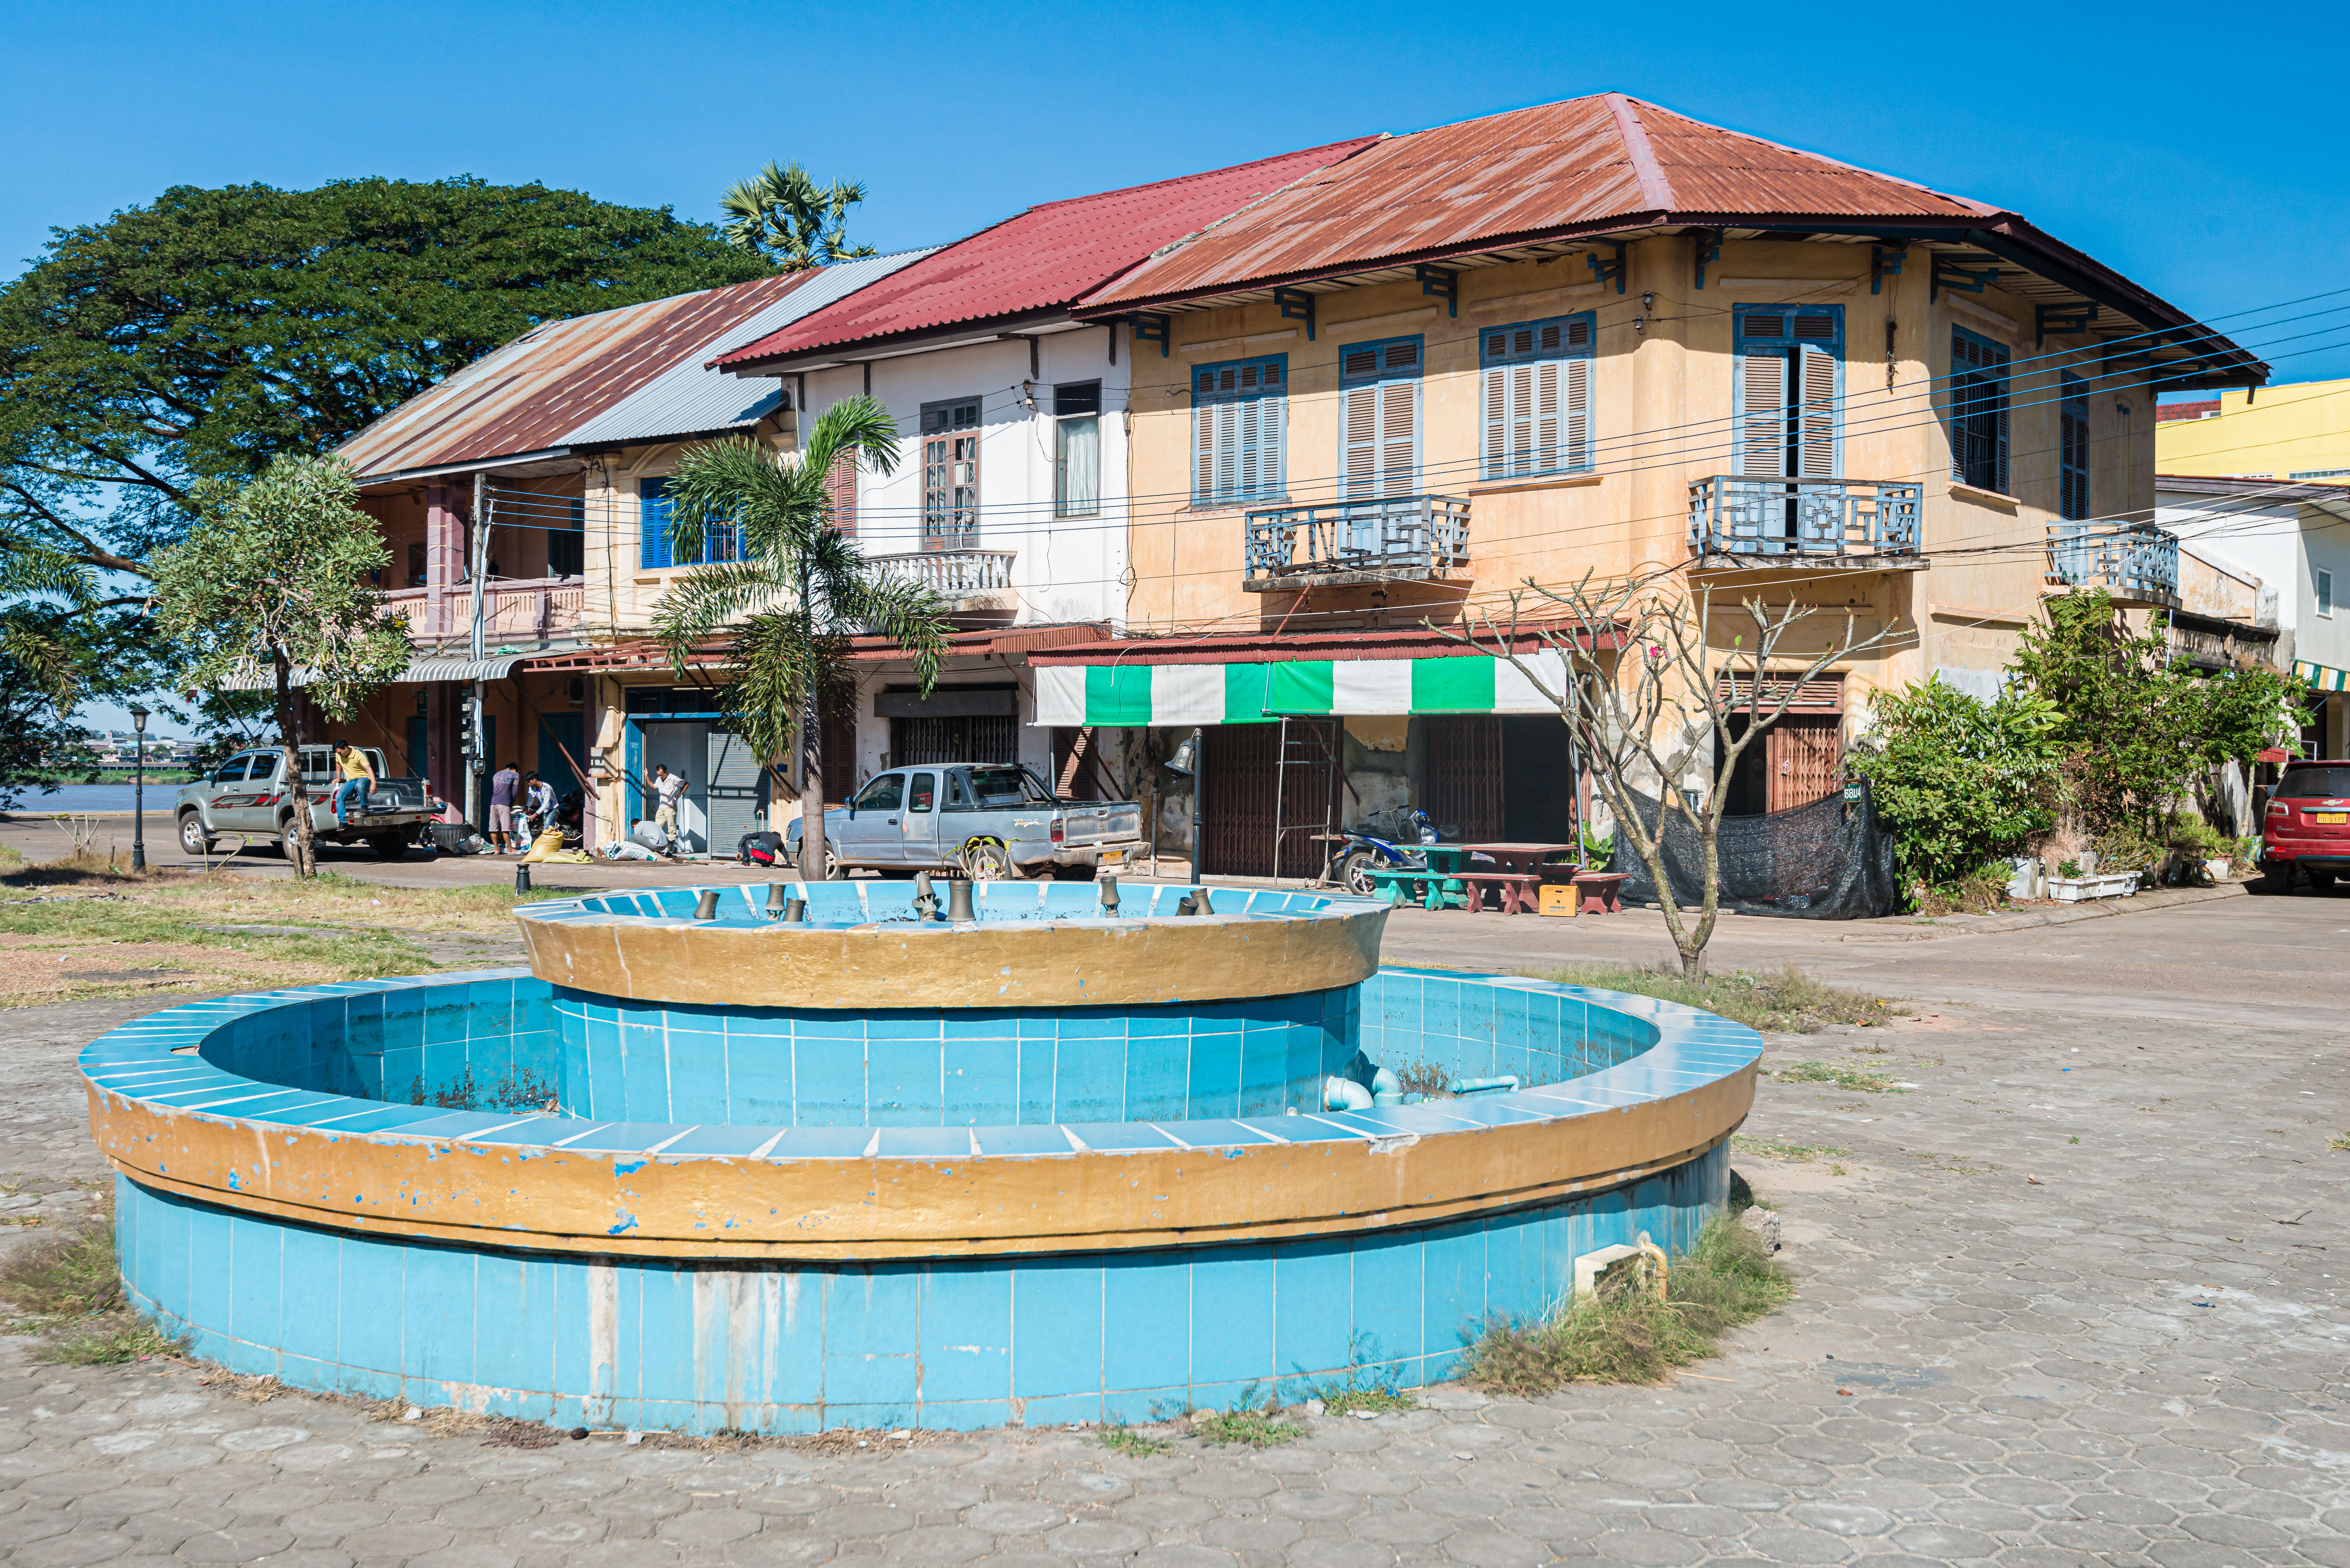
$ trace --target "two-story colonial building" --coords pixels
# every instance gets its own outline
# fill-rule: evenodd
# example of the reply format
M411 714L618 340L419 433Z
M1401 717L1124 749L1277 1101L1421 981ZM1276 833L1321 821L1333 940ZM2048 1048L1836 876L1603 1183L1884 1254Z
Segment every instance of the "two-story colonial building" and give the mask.
M1720 129L1612 93L1379 140L1162 251L1084 299L1073 317L1132 334L1130 579L1119 642L1037 653L1042 723L1158 729L1150 753L1201 727L1207 869L1267 874L1311 870L1325 817L1409 800L1469 837L1557 840L1574 819L1575 773L1555 711L1528 682L1435 631L1503 606L1521 584L1642 577L1825 611L1782 650L1798 661L1846 625L1888 639L1816 680L1733 785L1732 811L1784 810L1835 788L1841 749L1870 691L1936 673L1986 691L2047 593L2098 582L2137 606L2177 602L2176 542L2152 530L2154 387L2255 383L2267 368L2147 291L2006 210ZM1739 618L1715 617L1724 666Z

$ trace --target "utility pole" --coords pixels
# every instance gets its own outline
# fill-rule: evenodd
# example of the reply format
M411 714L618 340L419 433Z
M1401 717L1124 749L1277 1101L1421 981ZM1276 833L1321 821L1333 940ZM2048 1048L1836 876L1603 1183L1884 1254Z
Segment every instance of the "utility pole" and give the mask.
M803 834L797 868L802 881L827 879L824 815L825 800L821 725L821 695L817 689L817 665L813 638L809 637L805 656L803 709L799 751L801 779L800 796ZM813 572L803 551L799 573L799 603L805 627L813 628L809 607Z
M484 616L487 548L490 526L485 491L485 474L479 470L474 473L472 514L470 657L477 666L486 657ZM482 777L484 768L484 684L478 677L472 681L467 697L471 742L465 760L465 814L468 823L478 830L485 818L481 801Z

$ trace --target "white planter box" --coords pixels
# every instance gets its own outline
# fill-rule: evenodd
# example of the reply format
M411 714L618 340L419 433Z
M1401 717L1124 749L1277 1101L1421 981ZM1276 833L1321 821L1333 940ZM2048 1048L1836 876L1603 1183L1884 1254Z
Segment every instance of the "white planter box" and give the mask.
M2074 878L2050 877L2046 882L2050 898L2057 902L2074 903L2101 898L2134 896L2138 888L2138 874L2131 871L2086 876Z

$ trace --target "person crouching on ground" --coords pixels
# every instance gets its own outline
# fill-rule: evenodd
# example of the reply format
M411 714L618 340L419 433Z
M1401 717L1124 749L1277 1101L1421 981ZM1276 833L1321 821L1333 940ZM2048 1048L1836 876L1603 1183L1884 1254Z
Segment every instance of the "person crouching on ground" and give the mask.
M364 752L346 741L337 741L332 747L340 779L334 798L334 810L338 825L348 826L348 804L355 798L358 803L358 814L365 815L370 808L371 785L375 778L371 762Z
M509 838L513 831L514 810L520 784L520 773L510 760L493 776L489 809L489 836L494 853L507 854Z
M679 805L690 784L685 775L671 774L664 764L657 764L649 783L658 799L654 823L665 838L666 846L663 852L671 858L677 858L680 820Z
M546 829L552 822L556 802L554 792L535 771L524 774L517 823L517 839L524 849L534 848L536 836Z

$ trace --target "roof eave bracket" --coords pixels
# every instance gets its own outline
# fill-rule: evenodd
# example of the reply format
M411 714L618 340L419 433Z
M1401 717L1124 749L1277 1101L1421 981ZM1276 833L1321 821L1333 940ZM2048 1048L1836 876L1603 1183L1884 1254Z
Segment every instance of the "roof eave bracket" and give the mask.
M1619 241L1602 242L1613 251L1612 259L1604 260L1596 251L1586 253L1586 260L1597 281L1603 285L1612 281L1619 296L1627 292L1627 243Z
M1276 286L1272 294L1280 319L1303 321L1307 341L1315 341L1316 329L1316 296L1310 291L1286 286Z

